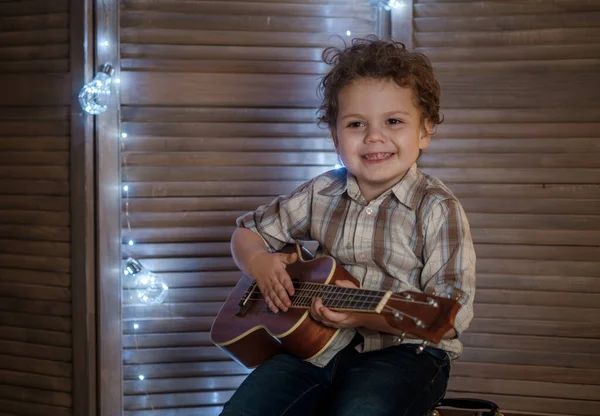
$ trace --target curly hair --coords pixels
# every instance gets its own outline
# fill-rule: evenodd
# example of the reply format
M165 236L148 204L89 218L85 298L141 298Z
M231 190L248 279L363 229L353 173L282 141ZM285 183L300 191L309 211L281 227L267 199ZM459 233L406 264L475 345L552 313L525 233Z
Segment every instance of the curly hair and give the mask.
M321 79L318 88L318 93L322 101L318 111L318 125L327 127L335 128L338 114L338 95L341 89L355 80L360 78L383 79L393 79L399 86L412 88L414 94L416 107L420 110L421 122L427 121L433 126L442 123L443 118L440 112L440 86L434 76L430 61L424 54L408 51L403 43L391 40L381 40L374 36L359 38L353 40L351 45L342 49L335 47L328 47L323 51L322 58L325 63L334 67Z

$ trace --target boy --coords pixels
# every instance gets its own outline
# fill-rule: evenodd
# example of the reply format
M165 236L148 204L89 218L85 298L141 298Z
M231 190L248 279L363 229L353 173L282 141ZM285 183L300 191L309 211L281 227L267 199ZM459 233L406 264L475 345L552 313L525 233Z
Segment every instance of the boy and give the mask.
M324 325L343 329L322 354L308 362L287 354L280 354L265 362L252 372L224 407L223 415L266 416L320 414L330 416L422 416L445 394L451 360L459 356L462 348L457 335L466 329L471 319L475 280L475 256L468 223L462 208L455 196L438 179L421 173L415 165L420 154L429 144L435 125L441 123L439 108L440 90L429 61L424 55L407 51L402 43L371 38L353 41L345 50L327 48L323 54L325 62L334 66L319 84L323 97L319 122L329 127L338 154L345 167L322 174L300 186L290 194L276 198L273 202L239 218L231 242L234 259L241 270L254 278L272 312L286 313L295 290L284 267L296 261L296 254L274 253L286 244L312 239L319 243L317 255L331 255L368 289L400 291L405 290L424 291L458 299L462 306L455 320L455 328L447 333L440 344L425 348L424 354L415 353L421 340L405 339L379 315L335 312L324 307L320 299L313 299L310 315ZM341 286L352 286L351 282L341 282Z

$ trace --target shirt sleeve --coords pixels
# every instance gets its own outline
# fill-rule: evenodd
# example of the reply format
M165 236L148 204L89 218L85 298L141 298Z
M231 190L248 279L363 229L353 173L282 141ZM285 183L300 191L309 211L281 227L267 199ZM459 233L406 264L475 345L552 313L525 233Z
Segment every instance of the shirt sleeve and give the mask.
M238 227L246 228L260 235L268 247L275 251L279 250L287 244L310 239L312 193L313 181L309 181L301 185L289 194L280 196L273 200L270 204L261 206L254 211L249 212L236 219L236 223Z
M455 329L457 336L467 329L473 317L473 302L475 294L476 267L476 257L469 226L464 210L458 201L454 199L447 199L433 205L424 222L424 242L423 259L424 265L421 275L421 285L426 292L445 297L450 297L458 300L461 306L455 318Z

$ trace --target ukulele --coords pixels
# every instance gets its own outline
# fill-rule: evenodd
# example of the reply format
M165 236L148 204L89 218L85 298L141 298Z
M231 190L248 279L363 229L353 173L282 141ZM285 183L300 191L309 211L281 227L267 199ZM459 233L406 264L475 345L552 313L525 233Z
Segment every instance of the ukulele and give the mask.
M335 286L335 280L350 280L359 287L359 282L330 256L315 258L305 249L297 244L298 261L285 267L294 284L295 294L289 298L293 302L287 312L273 313L267 305L254 279L244 274L238 282L218 313L211 328L211 341L241 365L249 369L254 368L277 353L288 352L306 361L321 354L339 333L339 329L327 327L312 319L308 311L315 296L323 299L323 305L335 311L346 311L382 314L390 325L402 331L424 340L417 352L422 351L427 342L439 343L445 333L454 327L454 319L461 305L456 300L412 291L397 292ZM282 252L292 252L288 245Z

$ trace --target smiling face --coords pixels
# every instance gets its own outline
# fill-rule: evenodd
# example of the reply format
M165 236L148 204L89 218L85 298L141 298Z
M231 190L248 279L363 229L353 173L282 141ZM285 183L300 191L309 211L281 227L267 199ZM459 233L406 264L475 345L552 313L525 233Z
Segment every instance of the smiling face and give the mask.
M412 88L398 86L392 79L368 79L362 78L354 81L340 90L338 97L338 114L336 127L331 131L337 152L348 171L355 176L362 194L367 201L371 201L399 182L417 159L421 149L425 149L430 143L431 135L421 119L420 112L415 104Z

